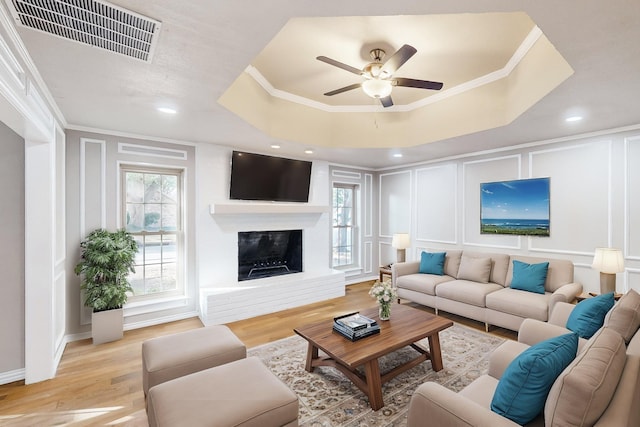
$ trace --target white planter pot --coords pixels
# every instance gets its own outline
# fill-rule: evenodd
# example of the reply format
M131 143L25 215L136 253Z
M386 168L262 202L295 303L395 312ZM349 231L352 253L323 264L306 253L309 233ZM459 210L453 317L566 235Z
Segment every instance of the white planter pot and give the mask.
M118 340L123 337L123 308L119 309L110 310L92 313L92 336L94 345Z

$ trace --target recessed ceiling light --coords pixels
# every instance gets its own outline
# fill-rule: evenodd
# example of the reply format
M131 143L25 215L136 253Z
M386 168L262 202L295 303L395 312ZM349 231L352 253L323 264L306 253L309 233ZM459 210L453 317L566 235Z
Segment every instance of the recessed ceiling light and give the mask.
M275 149L279 149L280 147L281 146L277 144L273 144L272 143L271 148Z
M313 154L313 150L309 149L307 149L303 152L306 154Z
M575 122L580 121L584 118L581 116L570 116L565 119L566 122Z
M392 155L394 156L393 157L397 158L401 158L404 156L400 153L396 153Z
M158 107L157 110L163 113L170 114L176 114L177 112L175 109L167 107Z

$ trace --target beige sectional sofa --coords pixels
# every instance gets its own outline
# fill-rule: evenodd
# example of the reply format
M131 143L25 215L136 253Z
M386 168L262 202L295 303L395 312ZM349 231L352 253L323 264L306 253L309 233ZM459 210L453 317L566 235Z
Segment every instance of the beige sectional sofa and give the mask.
M531 318L546 322L554 304L558 302L570 302L582 292L582 285L574 282L574 267L572 261L564 260L462 250L451 250L446 252L444 264L444 275L419 273L420 261L397 263L392 265L392 280L400 298L416 302L420 304L466 317L485 323L486 329L493 325L517 331L524 319ZM549 262L543 294L510 288L513 275L513 260L531 264ZM444 252L438 250L432 252Z
M543 410L526 426L560 426L635 427L640 426L640 324L640 294L630 290L608 313L604 320L604 325L588 340L580 340L576 356L554 381L546 397ZM413 394L408 413L407 427L422 426L427 418L430 425L478 427L517 426L514 422L491 410L491 402L505 371L511 362L524 351L537 343L547 339L563 335L571 332L563 326L576 305L557 303L549 323L532 320L525 321L519 330L518 341L506 341L491 354L488 373L481 376L458 393L432 382L422 384Z

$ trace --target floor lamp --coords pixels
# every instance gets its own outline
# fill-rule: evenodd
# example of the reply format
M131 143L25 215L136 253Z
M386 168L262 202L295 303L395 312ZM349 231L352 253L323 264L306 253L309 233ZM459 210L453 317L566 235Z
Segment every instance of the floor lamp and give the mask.
M392 247L397 249L397 263L405 262L406 258L406 248L410 247L410 238L408 233L397 233L393 235L392 242Z
M615 295L616 285L616 273L623 272L624 270L624 263L622 251L618 249L606 248L596 248L592 268L600 271L600 293L603 294L613 292Z

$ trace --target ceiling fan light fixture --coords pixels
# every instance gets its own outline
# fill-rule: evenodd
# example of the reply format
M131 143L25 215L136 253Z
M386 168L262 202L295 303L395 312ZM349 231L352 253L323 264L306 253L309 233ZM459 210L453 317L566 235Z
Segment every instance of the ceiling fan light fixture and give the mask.
M390 95L392 91L392 85L391 81L387 80L373 79L367 79L362 84L362 88L365 93L369 96L373 98L384 98Z

